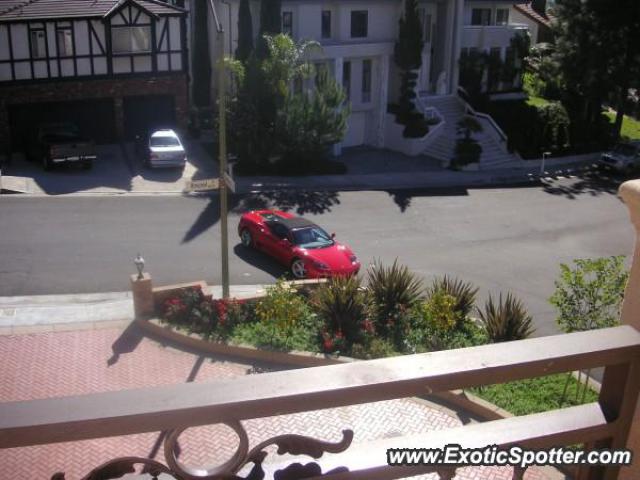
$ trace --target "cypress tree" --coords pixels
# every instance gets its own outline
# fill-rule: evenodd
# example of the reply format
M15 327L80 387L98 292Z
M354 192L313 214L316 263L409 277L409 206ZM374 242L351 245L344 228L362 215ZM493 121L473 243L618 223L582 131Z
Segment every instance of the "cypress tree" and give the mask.
M269 53L267 45L263 37L265 34L274 36L281 33L281 0L262 0L260 10L260 30L256 45L256 53L259 58L263 59L267 57Z
M394 58L396 65L401 69L401 86L398 121L403 124L408 125L416 115L415 108L413 101L415 97L415 90L417 75L414 71L420 68L422 61L421 55L423 46L422 39L422 31L417 6L417 0L405 0L405 9L403 17L399 21L399 36L394 49Z
M211 70L209 46L208 35L208 5L206 1L197 1L195 4L194 44L192 57L193 67L193 100L195 105L203 107L210 105L211 101Z
M242 62L245 63L254 49L253 40L252 19L251 14L249 0L241 0L239 5L238 28L238 45L235 54L236 58Z

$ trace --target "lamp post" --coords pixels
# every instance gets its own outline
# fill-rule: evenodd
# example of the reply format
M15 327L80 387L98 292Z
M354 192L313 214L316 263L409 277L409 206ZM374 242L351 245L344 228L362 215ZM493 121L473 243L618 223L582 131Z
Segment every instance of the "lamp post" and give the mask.
M545 171L545 161L547 156L551 155L551 152L545 151L542 155L542 159L540 172L540 176L543 176Z
M141 255L139 252L134 260L134 263L138 272L137 280L142 280L144 277L143 272L145 263L144 259Z
M226 85L225 78L226 74L224 62L225 53L224 40L224 30L220 21L219 21L213 0L209 0L209 4L213 15L216 26L219 49L219 59L218 66L219 70L218 85L218 117L219 171L220 224L221 230L221 264L222 296L226 299L230 297L229 286L228 230L228 211L227 186L225 178L227 167L226 126Z

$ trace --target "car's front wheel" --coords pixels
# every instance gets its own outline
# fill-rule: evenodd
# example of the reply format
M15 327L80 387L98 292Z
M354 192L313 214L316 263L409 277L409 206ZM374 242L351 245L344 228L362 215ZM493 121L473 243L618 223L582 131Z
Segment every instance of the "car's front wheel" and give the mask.
M291 272L295 279L304 279L306 275L306 267L303 260L297 258L292 261L291 266Z
M252 248L253 246L253 239L250 231L246 228L245 228L240 232L240 237L242 245L246 248Z

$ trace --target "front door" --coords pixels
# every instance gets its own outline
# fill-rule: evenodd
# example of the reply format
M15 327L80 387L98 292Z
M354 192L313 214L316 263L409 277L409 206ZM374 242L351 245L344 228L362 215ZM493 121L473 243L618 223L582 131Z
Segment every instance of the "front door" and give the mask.
M422 33L424 45L422 55L422 65L419 73L418 86L418 91L430 92L434 91L431 71L436 31L437 5L434 3L426 3L421 5L418 11L422 29Z

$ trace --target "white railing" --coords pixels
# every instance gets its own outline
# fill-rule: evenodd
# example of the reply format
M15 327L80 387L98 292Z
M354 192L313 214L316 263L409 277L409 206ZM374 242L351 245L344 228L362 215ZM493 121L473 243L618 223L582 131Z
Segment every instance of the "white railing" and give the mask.
M479 48L502 47L509 46L511 40L515 35L528 30L528 26L524 24L510 24L506 25L466 25L463 27L462 48Z
M476 117L484 126L490 127L484 131L488 131L503 149L507 154L508 150L508 137L506 134L490 115L485 113L476 111L466 100L469 96L468 92L463 87L459 86L458 89L458 98L462 103L466 114Z

